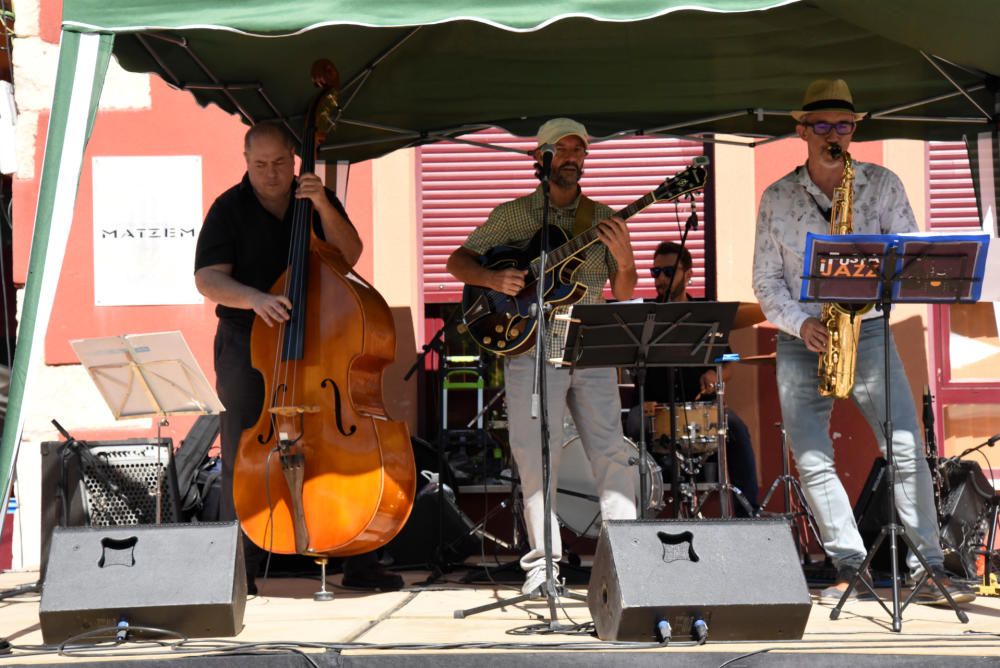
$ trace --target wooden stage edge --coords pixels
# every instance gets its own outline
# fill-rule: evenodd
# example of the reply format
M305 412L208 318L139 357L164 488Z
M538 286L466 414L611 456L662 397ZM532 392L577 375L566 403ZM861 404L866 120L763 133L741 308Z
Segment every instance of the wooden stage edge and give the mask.
M427 572L403 572L408 587L398 592L378 593L350 591L339 586L340 575L328 577L334 600L316 603L311 595L319 588L318 579L280 578L259 581L260 595L248 598L242 633L233 638L193 642L191 649L229 648L229 655L206 651L197 656L166 647L152 652L150 646L133 643L68 656L35 651L42 641L38 617L39 594L33 593L0 600L0 633L14 648L12 653L0 656L0 665L94 665L127 658L145 665L164 665L180 660L214 666L354 666L378 668L436 666L574 666L741 666L781 665L838 666L939 666L1000 665L1000 598L980 597L964 607L970 621L963 625L950 608L911 605L904 610L901 633L890 631L891 620L877 602L849 602L836 622L828 618L832 606L818 603L813 589L813 604L802 641L721 643L710 640L699 648L680 644L652 649L611 649L595 637L558 632L530 633L531 627L547 628L549 611L545 599L501 608L456 620L455 611L477 607L517 595L512 585L460 585L461 572L451 573L427 586ZM558 604L559 622L567 625L591 620L586 603L563 597ZM37 581L37 572L12 572L0 574L0 592ZM422 650L408 647L416 643L448 646ZM234 654L232 644L241 643L246 653ZM329 646L349 644L351 648Z

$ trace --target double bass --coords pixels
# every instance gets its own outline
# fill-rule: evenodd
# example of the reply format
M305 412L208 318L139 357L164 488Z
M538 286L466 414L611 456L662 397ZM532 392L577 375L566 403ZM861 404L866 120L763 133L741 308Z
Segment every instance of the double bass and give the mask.
M269 327L257 316L251 334L251 363L264 377L265 397L257 423L243 431L234 465L234 504L244 532L257 545L274 553L318 556L348 556L369 552L388 542L404 526L413 505L416 473L407 424L389 418L382 397L382 372L395 356L395 332L391 313L383 298L368 281L356 273L335 247L316 236L312 228L314 213L310 199L295 199L288 267L270 291L287 296L292 305L289 319L279 326ZM313 81L322 89L310 106L302 141L301 173L314 171L316 148L337 121L339 76L331 62L322 60L312 66Z

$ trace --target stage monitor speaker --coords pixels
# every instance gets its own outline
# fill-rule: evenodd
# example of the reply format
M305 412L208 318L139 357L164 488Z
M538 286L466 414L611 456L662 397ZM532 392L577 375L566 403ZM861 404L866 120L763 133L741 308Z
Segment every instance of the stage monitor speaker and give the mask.
M674 640L692 639L696 620L704 620L711 640L780 640L801 638L812 605L789 524L784 520L754 520L656 520L604 522L598 541L589 585L588 605L601 640L657 641L657 624L662 620L669 622Z
M234 522L179 525L140 525L129 527L56 528L52 536L47 570L43 579L39 616L43 639L47 643L59 643L81 633L104 627L114 627L123 619L131 626L143 626L164 629L189 637L225 637L237 635L242 627L247 591L241 534L238 523Z

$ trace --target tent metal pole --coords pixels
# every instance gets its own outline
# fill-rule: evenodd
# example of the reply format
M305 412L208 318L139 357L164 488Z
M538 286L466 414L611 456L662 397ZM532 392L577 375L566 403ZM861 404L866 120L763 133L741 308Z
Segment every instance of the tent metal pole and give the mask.
M950 76L944 70L936 61L937 60L923 51L919 52L939 73L943 77L962 95L977 109L986 117L990 119L990 114L985 110Z

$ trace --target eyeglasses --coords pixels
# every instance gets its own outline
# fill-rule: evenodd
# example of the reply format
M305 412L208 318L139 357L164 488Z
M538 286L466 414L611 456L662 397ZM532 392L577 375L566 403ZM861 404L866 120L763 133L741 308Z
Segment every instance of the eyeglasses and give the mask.
M811 123L803 121L802 125L812 128L813 132L818 135L823 136L828 135L835 128L838 135L847 135L851 133L855 130L856 124L854 121L843 121L835 123L821 121Z
M669 279L673 277L675 273L675 267L658 267L654 266L649 269L650 274L654 279L658 277L662 274Z

